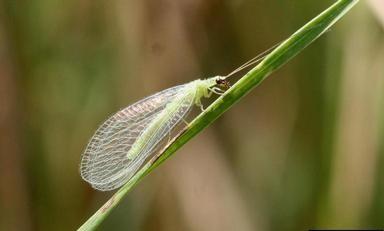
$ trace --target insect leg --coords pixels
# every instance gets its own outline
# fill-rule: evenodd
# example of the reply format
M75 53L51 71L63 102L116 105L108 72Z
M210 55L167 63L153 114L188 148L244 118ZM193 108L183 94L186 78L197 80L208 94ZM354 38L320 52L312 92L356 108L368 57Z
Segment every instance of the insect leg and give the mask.
M202 103L200 102L199 101L196 105L200 107L201 111L204 111L205 110Z
M221 89L217 87L211 87L213 88L209 88L211 94L212 92L218 95L222 95L225 91L224 91Z
M195 99L195 105L200 107L200 108L203 112L205 110L202 103L201 104L201 99ZM210 93L212 92L208 92L208 94Z

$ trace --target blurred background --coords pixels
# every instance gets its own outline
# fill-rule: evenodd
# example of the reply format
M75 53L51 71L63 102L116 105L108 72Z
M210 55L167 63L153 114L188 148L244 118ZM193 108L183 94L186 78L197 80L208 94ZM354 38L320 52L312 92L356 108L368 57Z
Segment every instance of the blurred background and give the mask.
M0 230L74 230L89 218L113 193L94 191L79 175L79 161L86 145L96 128L112 113L144 97L163 89L199 78L226 74L244 62L284 39L335 1L243 0L144 0L138 1L116 0L104 1L96 0L37 0L33 1L1 0L0 8ZM361 2L327 33L272 76L179 151L138 185L110 215L101 226L99 230L210 230L306 230L310 228L368 228L384 226L384 16L384 0L367 0Z

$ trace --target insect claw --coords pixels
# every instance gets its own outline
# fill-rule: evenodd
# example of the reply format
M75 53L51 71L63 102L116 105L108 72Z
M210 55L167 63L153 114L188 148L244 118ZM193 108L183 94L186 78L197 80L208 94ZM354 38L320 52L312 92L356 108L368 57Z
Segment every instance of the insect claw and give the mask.
M205 110L203 105L201 103L200 106L201 111L203 111L204 113Z

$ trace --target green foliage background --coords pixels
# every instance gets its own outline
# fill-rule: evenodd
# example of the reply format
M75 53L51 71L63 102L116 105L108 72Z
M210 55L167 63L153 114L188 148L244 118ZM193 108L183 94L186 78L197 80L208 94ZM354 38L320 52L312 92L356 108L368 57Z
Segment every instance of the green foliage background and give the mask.
M73 230L85 221L112 194L93 191L79 176L78 167L80 156L88 140L98 125L113 112L143 97L165 88L198 78L227 73L243 62L285 38L332 3L332 1L285 1L281 0L259 1L120 1L73 1L41 0L24 2L2 0L0 8L0 230ZM384 48L383 44L384 7L380 0L363 2L329 32L225 114L214 124L189 143L135 189L101 226L103 230L301 230L319 227L383 227L384 207L384 171L384 118Z

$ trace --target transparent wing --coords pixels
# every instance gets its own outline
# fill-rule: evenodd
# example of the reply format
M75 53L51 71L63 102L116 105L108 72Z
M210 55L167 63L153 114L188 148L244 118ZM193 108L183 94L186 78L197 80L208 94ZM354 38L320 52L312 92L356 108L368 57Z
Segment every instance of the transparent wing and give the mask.
M167 104L171 102L177 97L183 95L183 90L186 84L167 89L144 99L118 112L112 116L99 127L91 139L82 157L80 169L82 178L88 182L95 188L101 190L111 190L119 187L129 179L142 164L149 155L153 152L154 148L144 148L138 156L132 160L127 158L127 154L130 149L137 138L146 127L163 111ZM144 147L148 147L152 144L154 146L178 123L168 121L165 125L158 129L157 136L160 140L154 141L151 136L150 143ZM182 118L180 114L176 116Z
M169 120L158 128L147 141L143 149L137 155L133 160L129 160L126 155L129 149L126 151L122 157L127 164L122 166L124 167L114 175L108 174L108 177L105 177L101 183L93 183L92 186L97 189L105 191L114 189L119 187L128 181L140 167L149 156L156 150L158 146L175 126L182 120L190 110L193 102L193 97L189 96L184 97L179 107L173 113L169 114Z
M171 111L167 111L165 116L167 116L167 122L161 125L151 136L147 141L142 150L138 153L137 158L133 160L132 165L128 166L133 173L137 171L137 170L147 158L149 156L156 150L158 146L176 125L179 124L182 119L185 118L188 113L192 107L195 95L195 91L191 91L186 94L180 94L175 97L181 97L180 102L178 99L178 106L175 110Z

